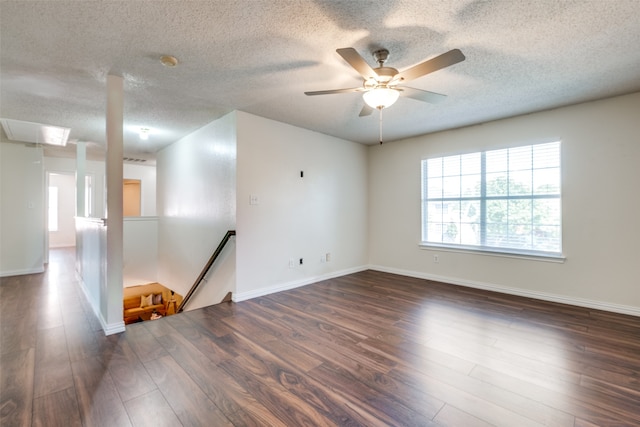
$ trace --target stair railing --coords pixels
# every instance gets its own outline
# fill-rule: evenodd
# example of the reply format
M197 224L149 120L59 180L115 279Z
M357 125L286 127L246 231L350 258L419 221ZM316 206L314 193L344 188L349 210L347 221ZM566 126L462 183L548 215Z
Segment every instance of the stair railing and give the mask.
M225 235L216 249L210 258L194 283L191 288L183 299L177 310L177 314L178 313L182 312L184 308L190 299L197 289L200 284L206 276L211 267L222 252L226 244L232 236L236 235L236 230L229 230Z

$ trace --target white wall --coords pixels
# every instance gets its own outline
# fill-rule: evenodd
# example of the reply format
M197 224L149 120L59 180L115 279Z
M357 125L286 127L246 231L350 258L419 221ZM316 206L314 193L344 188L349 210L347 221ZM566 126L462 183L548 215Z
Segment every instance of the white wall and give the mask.
M248 114L238 111L237 253L237 293L233 299L242 300L362 269L367 265L367 151L365 146ZM331 252L330 262L321 262L321 257ZM249 204L252 194L257 200L257 204ZM289 267L289 259L295 259L294 269ZM304 265L298 265L298 258L304 258ZM302 170L305 177L299 177Z
M0 142L0 276L6 276L44 272L45 238L43 149L9 142Z
M150 283L157 282L158 256L158 217L140 216L142 217L125 217L123 220L123 287L142 285Z
M91 306L105 330L108 326L107 317L107 311L102 309L109 303L102 296L102 290L106 289L106 272L107 268L106 255L106 230L105 223L102 219L78 217L75 219L77 232L76 245L76 270L80 277L82 288Z
M158 252L158 282L182 295L186 294L222 238L228 230L235 229L236 193L236 113L231 113L183 138L159 152L157 158ZM229 267L228 263L234 259L227 256L225 262L219 263L209 276L208 280L217 283L198 292L187 308L191 309L219 302L226 293L235 287L235 277L226 274L217 275L217 271L235 271L235 266ZM222 295L209 295L208 291Z
M640 93L502 120L471 127L423 136L369 148L370 168L369 189L370 201L369 246L370 262L375 268L454 283L480 287L640 315L640 188ZM562 141L562 176L563 250L567 262L555 263L481 255L420 249L420 162L423 158L484 150L557 139ZM433 262L434 253L439 253L439 264Z
M57 202L58 212L58 224L57 231L48 231L48 245L50 248L75 246L75 239L76 235L75 224L75 211L76 207L75 192L75 187L76 183L74 174L64 173L65 174L52 173L48 175L49 179L49 187L56 187L58 190L58 198Z

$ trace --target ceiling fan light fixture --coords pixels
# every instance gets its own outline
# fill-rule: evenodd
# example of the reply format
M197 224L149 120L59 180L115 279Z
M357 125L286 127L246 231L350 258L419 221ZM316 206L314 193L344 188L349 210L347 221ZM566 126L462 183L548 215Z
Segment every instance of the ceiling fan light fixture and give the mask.
M380 109L386 108L394 104L397 100L399 96L399 91L397 90L384 87L378 87L368 91L363 94L363 98L366 104L373 108Z

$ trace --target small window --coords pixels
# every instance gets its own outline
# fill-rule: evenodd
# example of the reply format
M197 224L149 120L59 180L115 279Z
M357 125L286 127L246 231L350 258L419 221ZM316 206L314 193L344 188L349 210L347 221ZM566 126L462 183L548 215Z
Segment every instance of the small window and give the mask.
M422 244L429 246L444 246L475 250L549 256L560 256L562 252L561 239L561 200L560 141L542 144L428 159L422 161Z
M48 190L48 231L53 232L58 231L58 187L52 186Z
M86 174L85 179L85 208L84 212L86 217L93 217L93 188L92 190L93 181L92 176Z

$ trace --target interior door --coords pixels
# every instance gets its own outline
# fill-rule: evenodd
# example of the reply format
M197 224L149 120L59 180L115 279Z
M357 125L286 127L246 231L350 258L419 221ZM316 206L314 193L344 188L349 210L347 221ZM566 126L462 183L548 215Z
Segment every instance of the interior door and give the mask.
M141 181L132 179L123 179L123 216L141 216Z

